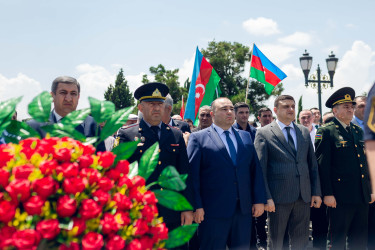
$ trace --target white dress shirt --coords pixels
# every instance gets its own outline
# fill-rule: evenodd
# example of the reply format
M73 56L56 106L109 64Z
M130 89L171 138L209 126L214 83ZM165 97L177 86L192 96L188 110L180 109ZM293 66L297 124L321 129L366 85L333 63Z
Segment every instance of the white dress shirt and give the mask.
M315 152L315 143L314 145L315 141L315 138L317 130L315 126L312 126L312 129L310 133L310 136L314 150Z
M286 140L288 143L288 137L287 132L285 128L286 127L288 127L292 128L290 129L290 133L294 141L295 148L297 149L297 142L296 133L293 122L291 122L289 126L285 125L285 124L278 120L276 120L276 121L280 128L283 133Z
M229 155L232 155L230 154L229 145L228 147L226 136L223 129L219 127L213 123L213 126L216 131L218 134L220 138L224 144L226 148ZM236 151L237 153L237 147L238 149L237 142L234 132L231 126L228 130L229 132L229 136L233 143Z

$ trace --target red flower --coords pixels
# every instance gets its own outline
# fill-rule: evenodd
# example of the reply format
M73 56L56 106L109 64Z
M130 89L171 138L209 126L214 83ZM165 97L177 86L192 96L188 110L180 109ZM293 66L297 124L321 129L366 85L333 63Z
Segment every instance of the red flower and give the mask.
M82 218L86 220L98 217L100 214L102 210L102 209L94 200L90 199L86 199L82 201L81 206L80 213Z
M134 199L138 202L141 202L143 198L143 196L139 191L137 188L134 187L130 189L129 193L129 197L130 199Z
M6 144L2 144L1 146L0 144L0 168L1 168L5 166L6 166L7 162L11 160L13 157L13 155L9 152L3 150L8 147L7 146Z
M39 166L40 170L41 170L42 174L47 175L53 174L52 173L54 169L55 171L58 165L58 164L56 160L52 159L53 160L46 160L41 162Z
M34 230L30 229L25 229L27 230L19 231L15 232L13 235L13 243L17 248L22 249L36 249L39 243L41 238L39 233Z
M56 209L57 212L60 217L70 217L76 212L76 208L77 204L76 205L76 200L71 198L67 195L63 195L65 196L60 197L57 202Z
M103 152L98 152L97 154L99 157L99 161L98 161L100 165L104 168L108 168L113 164L115 159L115 155L111 152L107 151Z
M22 179L15 179L6 187L6 191L8 192L11 197L13 201L19 201L23 202L27 200L30 196L30 183L28 180Z
M153 220L154 216L155 215L153 211L150 207L146 205L141 211L142 217L145 221L150 222Z
M35 167L32 164L28 163L27 164L19 166L17 166L12 169L12 173L15 177L17 179L28 179L28 177L33 171Z
M6 188L5 187L8 185L9 181L10 174L9 171L8 171L4 169L0 169L0 187Z
M71 158L71 150L67 148L62 148L60 149L56 152L55 153L54 158L61 162L70 162Z
M83 155L78 158L79 164L80 169L84 168L88 168L93 162L93 157L90 155Z
M53 178L49 176L39 179L37 179L33 184L33 191L35 192L44 199L47 199L48 197L49 196L55 194L59 186L58 182L53 179Z
M142 248L142 249L147 250L152 250L154 241L153 239L147 236L143 236L140 240L140 241Z
M25 202L24 203L23 205L26 212L30 215L40 215L42 212L42 208L44 204L44 200L39 196L33 196Z
M102 177L98 182L99 183L97 183L100 189L106 192L110 191L112 188L114 184L112 180L106 177Z
M117 182L120 177L121 177L121 173L117 170L115 169L112 169L108 170L105 174L105 176L114 181Z
M60 232L59 223L60 222L56 219L51 219L47 220L44 220L37 223L36 228L37 232L39 232L42 236L44 238L50 240L54 239Z
M105 192L102 190L98 190L92 193L92 197L93 197L95 201L97 201L99 205L103 206L107 204L110 198L110 194L106 192Z
M137 239L133 239L129 244L127 248L127 250L142 250L142 246L140 241Z
M157 202L157 200L154 193L151 191L146 191L143 196L143 197L142 201L147 204L156 204Z
M64 180L63 185L64 192L68 194L72 194L75 195L76 193L80 193L84 191L86 186L86 182L83 178L75 177L71 177L73 178L68 178Z
M107 250L119 250L124 249L125 245L125 240L122 239L121 236L117 235L113 235L107 242L106 247Z
M125 195L123 195L120 193L116 193L113 198L113 199L116 203L117 204L117 208L121 210L129 210L133 205L130 199L130 198Z
M149 228L146 221L142 219L138 219L136 222L134 227L136 228L135 235L140 236L146 233L149 229Z
M115 216L109 213L105 213L103 218L100 222L100 223L102 227L102 233L108 235L117 233L117 232L120 228L120 224L115 220Z
M80 247L78 243L72 242L71 241L70 246L68 246L64 244L60 245L59 250L80 250Z
M118 182L118 186L121 187L124 185L126 185L128 189L132 187L133 185L132 181L128 178L129 177L125 175L125 176L120 177L119 181Z
M133 185L134 187L138 187L145 186L145 182L146 183L144 178L140 176L136 176L132 178Z
M95 232L89 232L83 237L82 242L82 249L85 250L99 250L103 247L104 243L103 240L103 236Z
M13 238L12 240L13 235L16 231L16 228L5 225L5 226L0 229L0 249L9 249L6 247L11 247L9 246L13 245Z
M90 145L83 145L82 143L83 151L84 149L83 154L84 155L90 155L94 154L96 150L95 147L89 144Z
M84 219L80 218L73 218L73 229L77 230L75 236L77 236L83 233L86 228L86 221Z
M15 205L8 201L2 200L4 201L0 201L0 222L2 222L6 223L12 220L14 217L16 209Z
M85 177L88 181L90 186L91 185L95 183L101 178L101 174L95 169L89 168L83 168L85 169L81 169L80 174L81 177Z
M122 226L126 226L130 224L131 221L130 216L128 212L121 211L117 211L115 215L115 218L117 222L118 223Z
M127 175L129 172L129 162L126 160L120 160L116 165L115 169L117 170L124 175Z
M64 162L56 168L57 175L58 174L63 173L64 178L75 177L78 175L79 171L79 167L78 163L74 162L75 163L65 162Z
M50 138L46 139L46 138L42 140L41 140L39 145L37 149L37 152L41 155L50 154L54 154L55 149L53 147L57 142L60 139L58 138Z
M162 240L168 239L168 229L165 224L166 223L161 223L163 224L158 224L154 227L150 228L149 233L151 233L155 242L159 239Z

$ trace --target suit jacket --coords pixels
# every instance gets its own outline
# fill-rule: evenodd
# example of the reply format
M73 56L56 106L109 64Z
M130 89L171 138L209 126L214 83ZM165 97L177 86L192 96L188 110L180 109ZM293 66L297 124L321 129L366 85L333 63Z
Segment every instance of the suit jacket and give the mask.
M371 190L367 163L364 149L363 132L361 128L351 123L351 133L350 135L335 117L333 121L318 129L315 140L316 154L318 160L320 177L322 185L322 192L324 196L334 195L338 204L349 204L368 203L370 200Z
M94 117L88 116L84 121L84 122L77 126L76 129L78 131L87 137L91 137L95 136L96 131L97 127L97 124L93 118ZM43 126L51 124L57 123L56 116L55 118L54 112L51 112L49 120L49 122L41 123L36 121L32 119L32 120L27 121L27 124L39 133L42 138L46 137L46 133L42 128ZM97 151L106 151L104 142L102 142L97 146Z
M264 127L258 129L255 138L255 147L262 167L265 180L268 199L272 199L276 203L291 203L296 201L301 196L305 202L311 202L311 195L321 195L318 167L313 147L308 129L300 125L294 124L297 141L297 152L295 156L287 142L277 122L273 122Z
M189 124L183 121L176 120L172 119L172 126L182 131L182 133L187 132L191 133L190 127Z
M257 130L252 126L248 124L247 123L247 127L245 131L249 132L252 140L253 140L254 143L255 140L255 135ZM238 129L241 130L243 129L241 127L236 121L233 126Z
M243 214L251 214L252 204L261 203L266 203L266 196L262 172L257 155L255 151L253 143L250 137L249 133L237 130L233 128L237 143L237 166L234 165L226 148L213 126L208 128L191 134L189 138L188 148L188 152L190 167L190 174L193 187L194 201L194 209L204 208L205 216L219 218L227 218L234 215L238 200Z
M175 167L180 174L188 174L188 160L185 143L181 131L162 123L159 144L160 153L159 154L159 161L155 170L147 180L146 184L149 184L157 180L164 168L171 165ZM129 162L139 161L144 152L157 141L153 132L145 122L142 118L139 124L130 125L129 127L120 129L118 133L119 143L133 141L140 139L141 141L133 155L129 158ZM164 217L164 221L167 223L176 223L181 221L179 212L168 209L162 206L158 206L159 214ZM191 192L189 183L187 183L187 188L182 193L191 202ZM151 188L153 189L158 189L162 187L156 185Z
M353 118L351 122L355 125L359 126L362 130L362 127L363 125L364 127L364 123L362 126L358 123L357 119L356 119L354 115Z

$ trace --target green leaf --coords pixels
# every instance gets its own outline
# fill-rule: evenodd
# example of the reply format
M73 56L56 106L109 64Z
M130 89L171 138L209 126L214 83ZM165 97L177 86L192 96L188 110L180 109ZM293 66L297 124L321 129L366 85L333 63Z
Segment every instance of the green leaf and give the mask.
M27 124L28 123L18 121L16 120L12 120L9 126L6 128L6 132L5 137L7 142L14 142L19 143L17 142L21 139L25 139L31 137L40 137L39 133L38 133Z
M93 145L98 139L98 137L89 137L87 139L86 137L86 141L82 144L86 145L89 144Z
M53 124L40 127L45 131L49 133L53 137L61 137L59 138L65 137L69 137L83 142L86 141L86 137L81 133L76 130L75 129L75 128L71 126L67 126L61 123L55 123L57 124Z
M177 191L181 191L185 189L186 188L186 184L184 182L181 178L178 172L175 167L171 166L169 166L164 169L158 179L158 184L163 187Z
M91 110L91 114L94 119L97 123L101 123L107 121L112 115L115 111L115 106L112 102L108 101L101 101L92 97L89 97L90 106Z
M159 145L157 141L156 143L146 150L140 159L139 164L139 175L146 179L146 182L149 177L154 171L157 165L159 156Z
M116 156L116 162L118 162L120 160L127 160L135 151L139 142L139 140L135 141L121 143L117 146L112 149L112 154L113 152Z
M152 190L158 200L158 203L170 209L177 211L184 211L193 210L193 208L183 195L174 191L168 190Z
M0 135L6 128L11 122L11 118L15 111L16 105L21 101L22 97L17 97L19 98L13 98L0 103Z
M66 126L69 126L74 128L83 123L87 117L90 113L90 109L86 108L88 109L76 110L71 112L67 115L61 119L61 123Z
M168 249L177 247L183 245L189 241L192 237L196 231L199 225L200 224L193 224L189 225L184 225L177 228L168 233L168 240L166 240L166 245L164 246Z
M128 176L130 179L137 175L138 175L138 163L139 162L135 161L129 165L129 172Z
M52 98L51 94L46 91L44 91L33 99L29 104L28 107L28 112L33 119L39 122L48 122L49 120L51 110Z
M188 175L189 174L184 174L180 175L181 180L182 180L185 184L188 176Z
M101 132L100 137L101 140L105 140L107 137L112 135L121 127L125 124L127 120L129 115L132 111L134 107L129 107L116 111L106 123Z

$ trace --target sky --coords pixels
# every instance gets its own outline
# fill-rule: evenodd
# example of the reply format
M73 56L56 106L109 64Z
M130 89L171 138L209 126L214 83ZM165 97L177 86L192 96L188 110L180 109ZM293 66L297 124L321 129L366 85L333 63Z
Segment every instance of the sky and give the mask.
M266 56L288 75L283 82L285 90L283 93L292 95L297 101L303 95L303 108L318 107L317 90L305 87L303 74L299 64L299 57L307 50L313 58L311 73L320 65L323 74L327 74L325 60L332 50L339 60L334 80L334 88L323 89L322 100L323 112L328 111L324 106L326 100L337 89L347 86L353 87L358 95L368 91L375 80L375 38L373 32L375 1L364 0L350 1L345 0L315 1L253 1L249 0L213 1L184 1L180 0L138 1L114 0L105 1L93 0L38 1L0 0L0 101L19 96L24 96L17 108L19 119L28 118L27 104L42 91L50 91L52 81L58 76L67 75L77 78L81 85L81 94L78 109L89 107L88 96L103 100L105 91L113 81L122 67L132 93L141 83L142 75L149 72L150 67L162 64L168 69L179 68L179 80L182 84L192 73L196 46L205 49L211 40L219 41L238 42L250 47L254 42ZM265 103L272 108L274 98ZM250 67L246 67L244 76L248 76Z

